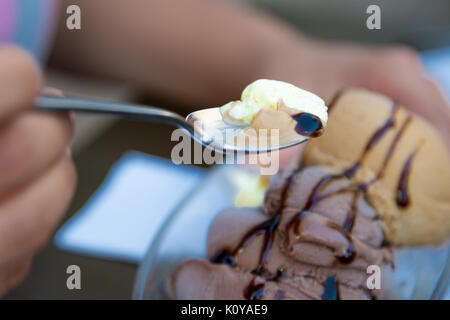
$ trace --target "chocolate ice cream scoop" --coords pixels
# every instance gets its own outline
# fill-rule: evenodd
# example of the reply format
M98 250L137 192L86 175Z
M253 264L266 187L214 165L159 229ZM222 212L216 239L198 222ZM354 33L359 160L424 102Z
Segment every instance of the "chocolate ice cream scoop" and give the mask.
M393 253L391 249L381 247L384 238L381 225L374 211L361 196L354 203L352 193L341 193L322 200L313 209L307 210L314 188L323 178L333 173L329 170L317 167L311 167L302 170L287 172L274 178L267 192L263 208L246 208L234 209L221 213L215 220L210 229L208 240L208 256L211 261L192 260L181 264L172 277L172 293L176 299L313 299L331 296L343 299L368 299L379 296L380 292L368 290L365 283L367 278L366 269L368 265L390 265L393 261ZM338 190L351 188L350 179L344 178L330 183L321 191L327 194ZM346 230L343 226L352 207L356 206L352 230ZM326 285L327 281L335 283L332 287Z

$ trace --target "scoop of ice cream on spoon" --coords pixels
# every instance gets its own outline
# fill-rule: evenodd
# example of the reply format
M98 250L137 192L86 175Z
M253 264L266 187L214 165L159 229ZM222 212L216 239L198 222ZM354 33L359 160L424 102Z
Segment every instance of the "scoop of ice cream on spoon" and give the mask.
M252 141L256 141L259 145L272 147L275 143L282 146L290 146L322 134L328 119L327 108L324 101L319 97L312 93L285 82L273 80L259 79L247 86L242 93L241 100L230 102L220 108L224 122L239 128L234 136L228 139L227 143L238 145Z

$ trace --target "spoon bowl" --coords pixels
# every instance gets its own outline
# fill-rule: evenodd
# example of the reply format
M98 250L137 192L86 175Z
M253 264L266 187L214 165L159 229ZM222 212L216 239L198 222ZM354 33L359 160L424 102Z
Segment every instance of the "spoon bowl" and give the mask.
M224 121L219 107L214 107L212 108L203 109L190 113L186 118L186 122L193 126L195 135L198 136L196 140L200 140L209 147L217 151L224 153L232 152L247 153L260 153L274 151L290 147L309 140L309 138L298 136L283 140L283 143L276 142L275 144L260 143L256 141L258 143L251 145L248 143L240 144L234 143L234 138L247 127L230 124Z

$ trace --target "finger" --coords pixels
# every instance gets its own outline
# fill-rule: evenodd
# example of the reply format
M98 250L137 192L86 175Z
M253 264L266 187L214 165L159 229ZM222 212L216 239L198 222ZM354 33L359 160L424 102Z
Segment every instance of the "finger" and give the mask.
M41 93L45 95L52 96L60 97L64 97L63 91L59 89L51 87L47 87L43 89ZM73 111L69 111L68 113L71 124L74 125L75 121L75 112Z
M46 87L40 92L44 95L60 97L62 97L64 96L62 90L56 88L50 87Z
M32 183L23 188L0 203L0 265L5 262L16 259L27 254L33 254L43 246L64 212L73 194L76 182L76 173L73 164L69 155L65 154L60 161Z
M19 261L11 263L7 265L0 268L0 296L4 295L7 292L16 287L21 283L22 283L29 271L31 267L32 261L32 257L28 255L28 257L20 259Z
M38 65L32 57L24 51L16 46L0 46L0 122L13 114L32 107L34 98L39 92L42 80Z
M392 85L392 97L397 100L397 102L419 115L420 115L433 124L440 133L449 151L450 151L450 107L448 102L434 81L430 79L424 74L418 74L416 75L411 75L408 77L399 77Z
M38 175L52 164L59 159L72 137L73 127L67 114L55 115L33 112L28 112L20 115L7 124L0 128L0 177L0 196L21 186Z
M403 48L397 48L395 49L385 50L377 56L371 64L367 75L367 79L366 83L368 88L390 96L399 103L410 110L423 117L435 125L441 134L450 150L450 117L450 108L449 103L446 99L436 83L427 76L418 56L414 51Z
M430 120L434 124L441 134L450 152L450 106L442 91L435 82L426 76L423 76L420 83L423 88L423 95L421 95L421 99L415 100L411 99L407 102L411 105L413 109L417 109L421 108L423 111L422 113L426 119Z

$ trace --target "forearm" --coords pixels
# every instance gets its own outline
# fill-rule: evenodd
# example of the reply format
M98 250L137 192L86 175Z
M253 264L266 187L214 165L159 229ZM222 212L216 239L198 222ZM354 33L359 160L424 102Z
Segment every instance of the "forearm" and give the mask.
M159 93L164 93L192 108L219 105L232 99L237 99L242 88L250 82L262 77L286 81L313 92L327 99L341 89L351 87L363 87L385 94L435 124L450 148L448 121L449 116L449 105L434 83L429 81L415 52L403 47L376 47L356 44L323 42L305 37L277 20L246 7L217 0L135 0L131 1L111 0L79 0L71 2L79 4L82 10L82 31L69 31L61 25L53 61L72 69L116 78Z
M302 54L299 44L300 35L281 23L264 14L240 5L227 2L207 0L156 0L152 1L138 0L129 1L111 0L79 0L70 2L80 5L82 12L82 31L69 31L62 25L56 42L53 61L59 65L82 71L125 80L142 87L159 91L183 99L189 103L204 105L212 105L225 102L233 97L237 98L240 91L245 85L259 77L268 76L267 62L277 51L282 55L288 52L297 51L299 62Z

